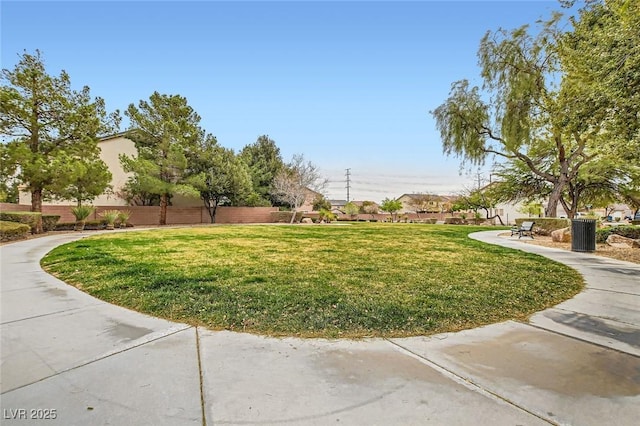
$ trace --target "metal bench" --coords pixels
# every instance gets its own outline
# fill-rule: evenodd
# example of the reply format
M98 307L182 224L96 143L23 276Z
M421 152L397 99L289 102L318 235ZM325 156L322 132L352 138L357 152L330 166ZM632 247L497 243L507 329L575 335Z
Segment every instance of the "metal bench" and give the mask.
M527 221L522 223L523 224L519 227L515 226L511 228L511 236L518 234L519 239L523 236L528 236L532 238L533 240L533 227L535 223L535 222L531 221Z

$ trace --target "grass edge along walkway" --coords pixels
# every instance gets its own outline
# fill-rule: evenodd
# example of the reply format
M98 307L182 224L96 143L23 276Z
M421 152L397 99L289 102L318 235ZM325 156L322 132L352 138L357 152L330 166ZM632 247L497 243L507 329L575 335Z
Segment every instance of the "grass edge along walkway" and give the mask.
M579 292L584 284L582 277L573 269L540 256L472 240L466 235L476 231L497 228L416 224L363 224L338 226L220 226L151 230L94 236L57 247L43 258L42 266L53 275L102 300L154 316L218 330L223 329L278 336L321 337L331 338L394 337L422 335L462 330L507 320L524 320L533 313L555 305Z

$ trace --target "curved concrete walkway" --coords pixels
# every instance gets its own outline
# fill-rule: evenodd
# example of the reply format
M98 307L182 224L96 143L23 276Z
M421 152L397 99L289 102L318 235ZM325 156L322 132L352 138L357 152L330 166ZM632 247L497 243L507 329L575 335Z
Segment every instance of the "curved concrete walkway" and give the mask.
M585 275L588 287L575 298L533 316L529 324L507 322L458 333L402 339L374 339L366 341L279 339L229 332L215 332L146 316L95 299L41 271L39 259L57 245L81 238L83 234L65 234L1 246L1 392L2 424L119 425L243 424L466 425L606 424L635 425L640 417L640 265L536 246L499 237L495 231L474 234L472 238L541 254L570 265Z

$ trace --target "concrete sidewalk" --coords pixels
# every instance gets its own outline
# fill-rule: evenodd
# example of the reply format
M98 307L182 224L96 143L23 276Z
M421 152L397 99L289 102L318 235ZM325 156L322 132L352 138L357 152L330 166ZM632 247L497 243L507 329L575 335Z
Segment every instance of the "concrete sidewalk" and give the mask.
M560 424L591 425L635 425L640 417L640 265L530 245L497 236L495 230L472 235L478 240L538 253L572 266L586 276L587 288L573 299L534 315L529 324L508 322L457 333L403 339L331 340L278 339L231 332L215 332L153 318L96 300L41 271L38 259L57 245L80 238L83 234L65 234L1 246L1 424L120 425L240 424L471 425L483 424L510 425Z

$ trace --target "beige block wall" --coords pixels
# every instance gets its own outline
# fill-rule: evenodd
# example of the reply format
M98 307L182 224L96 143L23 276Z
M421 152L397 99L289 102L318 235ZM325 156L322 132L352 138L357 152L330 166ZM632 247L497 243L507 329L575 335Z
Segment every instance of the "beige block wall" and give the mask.
M113 188L113 194L104 194L95 199L92 204L103 206L126 206L126 201L116 195L126 183L131 174L124 171L120 162L119 156L123 154L133 158L138 154L133 141L123 136L117 135L113 137L104 139L98 143L101 150L100 156L107 166L112 175L112 179L111 184Z
M279 211L277 207L218 207L216 214L216 224L265 223L272 222L271 212ZM158 225L160 216L160 208L156 206L126 206L122 207L106 206L98 206L89 220L99 220L101 211L114 209L130 211L131 215L129 222L137 226L152 225ZM205 224L210 223L210 217L205 207L188 207L168 206L167 211L167 225L186 224ZM71 212L72 206L52 205L43 205L43 214L61 215L59 222L74 222L75 219ZM18 204L0 203L0 211L29 211L31 206Z
M137 156L137 150L133 141L121 135L114 136L102 139L99 143L100 151L100 158L104 161L112 175L112 179L111 183L113 190L98 197L91 204L98 206L127 206L126 201L117 195L126 183L131 174L124 171L120 162L120 155L123 154L132 157ZM172 205L179 206L201 207L202 201L196 197L186 197L177 195L172 198ZM75 205L74 201L46 201L42 204L56 206L68 206ZM21 192L19 196L19 203L26 205L31 203L31 194L27 192Z

